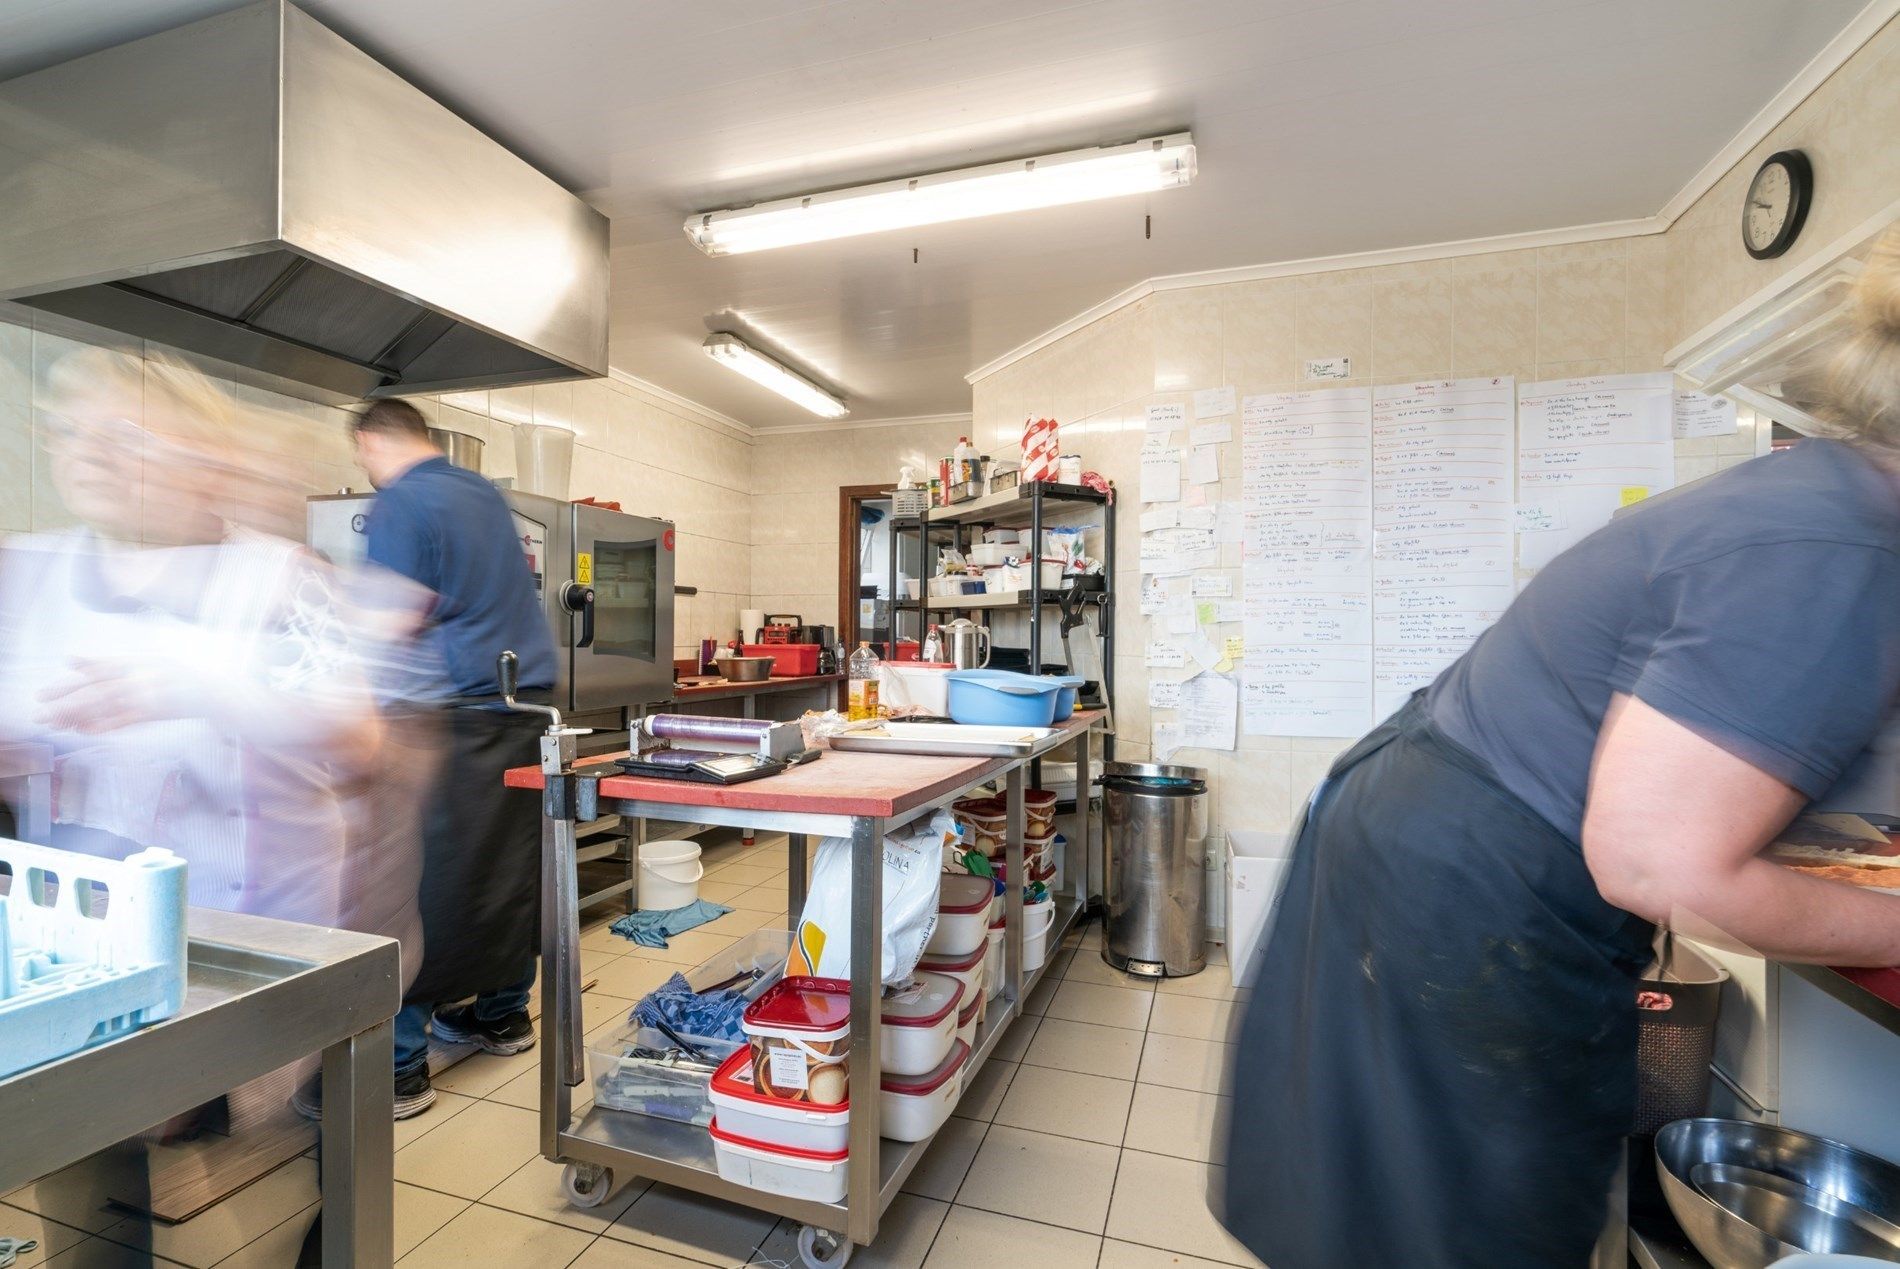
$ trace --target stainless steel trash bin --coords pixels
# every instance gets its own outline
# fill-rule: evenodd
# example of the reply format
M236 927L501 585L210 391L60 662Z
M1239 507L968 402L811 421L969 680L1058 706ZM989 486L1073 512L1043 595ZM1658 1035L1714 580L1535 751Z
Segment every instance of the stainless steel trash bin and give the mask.
M1106 917L1103 958L1118 970L1151 977L1192 975L1205 967L1205 867L1207 771L1196 768L1166 765L1108 762L1102 773Z

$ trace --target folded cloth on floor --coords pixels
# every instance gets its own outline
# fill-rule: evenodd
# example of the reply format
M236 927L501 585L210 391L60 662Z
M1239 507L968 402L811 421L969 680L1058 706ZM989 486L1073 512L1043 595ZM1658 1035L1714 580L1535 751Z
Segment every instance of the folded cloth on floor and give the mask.
M741 1019L747 1004L745 993L727 988L697 994L682 975L674 973L667 981L637 1002L631 1016L633 1021L655 1029L681 1045L683 1051L705 1053L704 1046L695 1041L715 1041L727 1046L726 1053L745 1041ZM725 1053L708 1056L724 1057Z
M699 898L692 903L678 908L660 911L640 911L624 915L612 923L610 930L645 947L664 949L668 947L667 936L680 934L732 912L731 908Z

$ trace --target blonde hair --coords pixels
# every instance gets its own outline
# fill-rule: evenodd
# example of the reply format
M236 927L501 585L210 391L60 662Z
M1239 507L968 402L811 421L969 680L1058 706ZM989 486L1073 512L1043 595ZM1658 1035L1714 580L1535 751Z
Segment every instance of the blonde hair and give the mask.
M1820 418L1834 435L1880 452L1889 458L1900 459L1900 225L1884 232L1871 247L1853 292L1849 331L1839 343L1826 350L1814 379Z

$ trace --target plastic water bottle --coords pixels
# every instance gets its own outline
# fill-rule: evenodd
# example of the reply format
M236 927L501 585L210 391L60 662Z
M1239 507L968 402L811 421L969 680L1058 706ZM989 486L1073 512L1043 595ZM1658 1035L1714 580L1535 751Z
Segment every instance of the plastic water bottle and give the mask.
M861 641L857 650L852 653L848 661L848 720L855 721L874 719L880 716L878 704L880 659L870 646L869 641Z
M938 625L931 624L920 651L920 660L926 663L933 663L942 660L942 643Z

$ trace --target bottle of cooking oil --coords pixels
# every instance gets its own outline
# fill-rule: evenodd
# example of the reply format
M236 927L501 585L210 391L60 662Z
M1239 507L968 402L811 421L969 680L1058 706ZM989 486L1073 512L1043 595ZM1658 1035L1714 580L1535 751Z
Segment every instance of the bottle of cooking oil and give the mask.
M860 641L858 648L848 659L848 719L852 721L874 719L880 716L878 705L880 659L867 641Z

